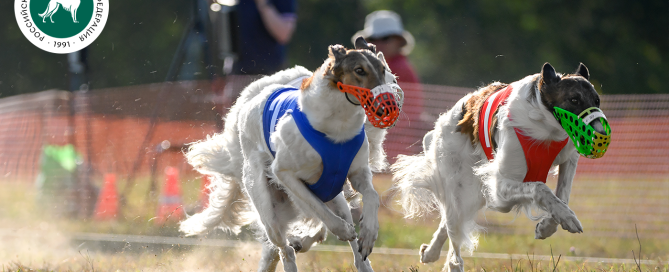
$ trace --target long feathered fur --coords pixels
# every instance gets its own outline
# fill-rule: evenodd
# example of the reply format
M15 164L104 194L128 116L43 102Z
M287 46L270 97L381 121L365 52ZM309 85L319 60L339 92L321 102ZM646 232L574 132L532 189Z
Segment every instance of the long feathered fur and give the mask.
M241 185L242 166L241 149L239 142L239 134L237 123L230 120L236 120L242 106L256 96L266 87L273 84L285 85L301 78L312 77L312 72L301 66L296 67L281 71L273 75L264 77L252 83L243 90L225 118L225 126L223 132L209 136L204 140L193 143L185 155L188 162L200 173L214 177L208 188L210 192L209 199L209 205L203 212L190 216L180 224L180 230L187 235L198 235L217 227L223 230L237 234L243 226L250 224L257 220L256 215L249 203ZM382 145L388 130L375 128L366 120L365 129L369 143L370 154L369 159L370 168L375 172L384 171L389 165ZM346 195L350 200L353 207L358 206L359 199L347 183ZM385 77L388 82L396 82L395 78L389 71Z
M450 240L449 253L444 271L463 271L464 267L460 252L461 246L473 250L478 241L477 233L482 229L474 221L479 210L486 208L500 212L523 211L533 220L542 220L535 228L535 238L544 239L556 232L558 226L573 233L583 232L580 223L568 206L569 194L579 156L570 141L553 160L553 174L559 165L558 186L555 193L542 182L522 182L527 172L526 157L515 130L519 129L538 144L548 141L561 141L567 138L566 133L552 115L552 103L570 103L564 96L583 97L578 105L583 108L599 106L598 96L588 80L590 74L582 63L579 67L576 75L563 75L555 73L553 67L546 63L539 74L531 75L510 84L512 91L506 102L494 113L498 122L492 137L497 146L493 161L488 160L479 141L475 138L476 127L463 128L458 125L474 126L483 105L482 101L496 90L504 86L497 82L484 87L464 97L436 121L434 129L426 134L423 141L424 153L413 156L400 156L396 163L391 166L394 182L391 192L402 206L407 217L417 217L437 211L441 217L441 223L430 244L423 244L420 249L421 262L427 263L437 261L445 241ZM571 112L576 114L584 109L575 109ZM537 215L532 214L533 210L543 211Z
M439 202L430 189L434 183L433 176L429 173L433 173L434 169L430 162L425 158L425 154L419 154L413 156L399 155L396 163L392 165L391 169L395 183L394 187L390 192L392 198L397 198L398 202L401 206L405 217L410 218L421 217L439 210L438 209Z
M210 192L209 199L209 206L202 212L191 216L180 224L180 230L187 235L197 235L216 227L236 234L240 232L242 226L250 224L256 220L256 214L250 205L241 185L241 170L242 166L241 147L239 143L237 122L231 120L236 120L241 107L251 99L257 95L266 87L273 84L287 84L298 78L311 76L313 74L305 68L300 66L278 72L273 75L264 77L252 83L244 89L226 116L225 126L223 132L208 136L206 140L196 142L189 147L189 151L185 154L188 162L200 173L214 177L208 188Z
M462 106L473 94L469 94L463 98L449 111L441 115L435 123L435 128L424 136L423 143L423 153L410 156L400 155L395 163L391 167L394 184L390 192L402 207L406 218L413 218L420 217L438 212L441 216L443 222L449 219L448 209L453 210L462 205L461 198L470 196L460 196L452 194L461 186L470 186L474 184L450 183L445 183L443 179L454 180L462 180L473 179L473 174L460 167L447 163L439 163L445 160L461 160L462 165L477 165L476 160L463 155L478 152L469 143L466 135L455 132L456 127L460 118ZM461 237L462 245L470 251L474 250L478 242L478 233L482 228L475 223L475 216L462 213L451 219L463 222L464 228L448 231L454 235Z

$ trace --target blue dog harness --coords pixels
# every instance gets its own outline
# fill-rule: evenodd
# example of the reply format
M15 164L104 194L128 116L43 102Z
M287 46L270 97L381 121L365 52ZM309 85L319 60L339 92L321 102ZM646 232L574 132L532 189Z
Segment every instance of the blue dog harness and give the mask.
M292 115L297 126L302 135L307 141L318 153L322 159L323 171L318 181L312 185L308 185L309 189L319 198L324 202L328 202L338 195L342 190L347 177L348 171L352 162L362 145L365 139L364 124L361 129L360 133L348 141L341 143L335 143L328 139L325 134L314 129L309 123L307 118L299 108L298 102L299 96L299 90L291 87L277 90L269 96L264 108L263 115L263 131L265 141L272 155L276 155L275 147L270 140L271 134L275 132L276 125L282 116L288 113Z

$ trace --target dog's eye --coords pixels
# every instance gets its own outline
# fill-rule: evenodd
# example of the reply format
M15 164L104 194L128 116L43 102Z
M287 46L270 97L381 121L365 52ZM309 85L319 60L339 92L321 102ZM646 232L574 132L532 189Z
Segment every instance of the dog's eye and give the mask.
M577 104L579 103L578 99L576 98L572 98L571 101L572 103Z
M361 68L356 68L354 71L359 75L363 76L367 73Z

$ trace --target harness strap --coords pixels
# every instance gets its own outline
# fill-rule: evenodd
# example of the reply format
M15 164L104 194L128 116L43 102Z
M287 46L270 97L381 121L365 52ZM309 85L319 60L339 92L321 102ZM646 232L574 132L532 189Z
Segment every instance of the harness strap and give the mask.
M299 96L294 92L298 90L297 88L284 88L275 91L268 98L263 111L262 121L264 137L265 142L272 156L274 157L276 152L274 144L270 141L271 134L273 134L276 128L276 125L283 115L287 114L298 108L298 100Z
M562 141L539 141L533 138L524 135L522 130L518 128L514 128L514 129L523 149L528 170L524 179L523 182L533 182L540 181L545 183L552 164L557 156L567 143L569 139L569 137Z
M479 115L479 130L478 132L479 140L488 160L492 161L494 158L491 135L491 126L493 117L497 110L500 105L505 105L507 100L513 89L510 84L504 90L496 92L486 99L481 109L482 112Z
M312 192L324 202L328 202L337 196L342 190L347 178L350 167L354 159L365 140L364 124L361 129L360 133L350 140L342 143L334 143L323 133L314 129L309 123L307 117L300 111L293 111L292 115L300 132L311 146L318 152L321 158L323 166L323 171L318 181L314 184L308 186Z
M552 164L559 153L565 146L569 139L567 138L562 141L540 141L524 134L522 130L518 128L513 128L519 140L524 153L527 167L527 172L524 178L523 182L534 182L539 181L545 183ZM494 159L491 135L491 129L492 119L500 106L505 104L512 91L511 84L503 90L495 93L485 100L479 116L479 141L489 161Z
M350 140L342 143L334 143L323 133L313 128L309 122L306 116L299 108L299 91L295 88L283 88L276 91L269 96L265 105L263 113L263 130L265 142L272 156L276 155L276 151L271 139L271 134L275 132L276 123L286 114L291 115L304 139L315 149L321 158L323 169L318 181L314 184L307 187L320 199L324 202L330 201L341 192L346 181L351 164L365 140L364 124L361 128L360 132Z

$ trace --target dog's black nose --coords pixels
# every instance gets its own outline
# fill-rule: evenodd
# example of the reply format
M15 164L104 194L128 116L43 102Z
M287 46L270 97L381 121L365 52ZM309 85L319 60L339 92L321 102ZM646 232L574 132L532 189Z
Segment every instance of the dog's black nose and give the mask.
M383 116L385 112L385 107L381 106L382 107L379 107L375 113L378 116Z

